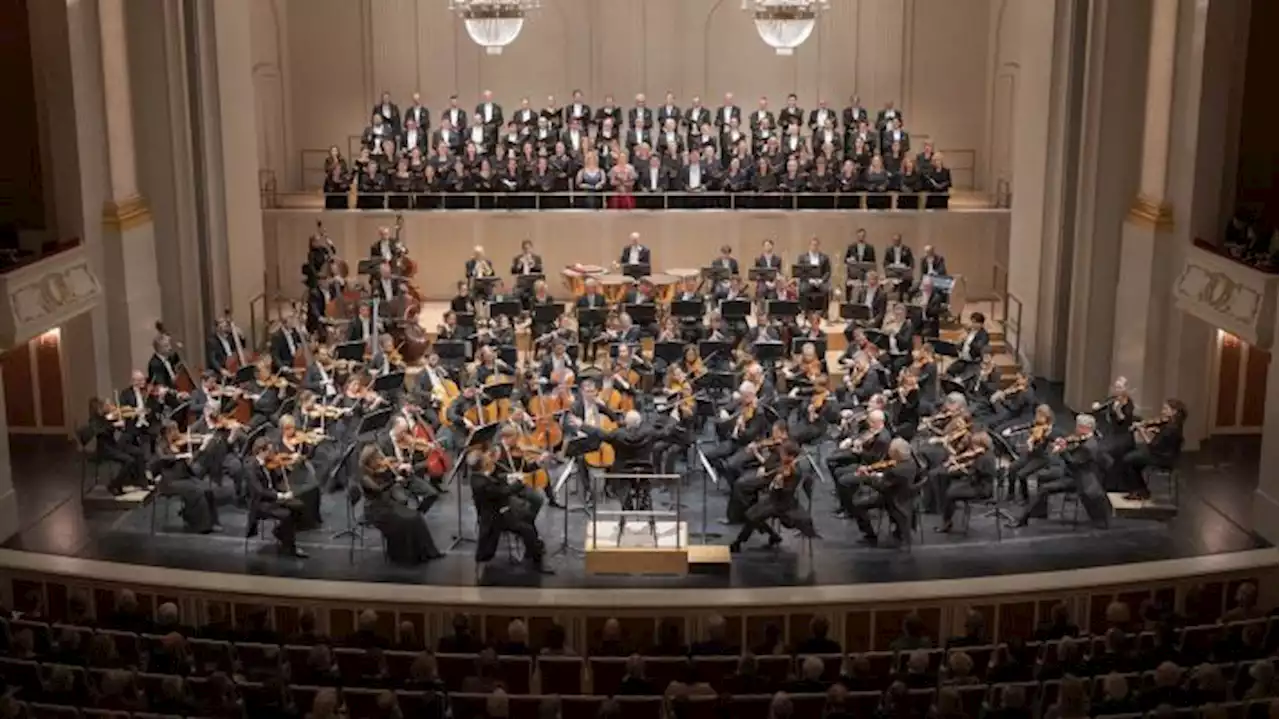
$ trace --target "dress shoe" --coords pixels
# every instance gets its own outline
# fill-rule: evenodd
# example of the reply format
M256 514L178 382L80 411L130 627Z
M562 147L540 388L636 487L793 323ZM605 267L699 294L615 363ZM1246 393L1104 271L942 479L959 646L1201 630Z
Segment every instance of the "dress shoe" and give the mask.
M289 553L294 557L300 559L305 559L309 557L309 554L300 548L294 546Z
M878 537L875 535L864 535L857 539L857 543L875 548L878 544Z
M783 538L779 535L774 535L769 538L767 543L770 548L776 547L783 543Z
M952 525L949 523L948 523L935 527L933 531L936 533L949 533L952 529Z

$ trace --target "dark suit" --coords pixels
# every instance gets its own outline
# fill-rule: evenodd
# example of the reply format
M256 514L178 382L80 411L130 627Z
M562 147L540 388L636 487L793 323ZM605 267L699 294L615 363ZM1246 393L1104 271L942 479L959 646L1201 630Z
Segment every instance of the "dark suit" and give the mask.
M401 114L399 107L394 103L389 103L385 104L379 103L374 105L369 115L381 115L386 123L395 128L402 128Z
M686 110L684 114L684 120L689 129L690 134L700 131L702 124L712 123L712 115L710 109L700 106L698 107L691 107Z
M649 265L651 256L649 248L642 245L636 247L639 262L637 264ZM628 245L621 250L619 263L623 265L631 264L630 259L632 252L632 246Z
M796 107L788 106L780 110L778 115L779 129L784 130L791 124L804 126L805 114L802 108Z
M841 123L847 134L851 134L856 131L859 123L867 119L867 114L866 109L860 106L845 107L841 114Z
M912 253L909 247L902 245L895 246L891 245L885 249L883 259L883 265L887 273L891 267L897 264L905 265L905 271L904 282L909 286L911 276L914 265L914 261Z
M302 503L295 499L285 500L280 498L270 472L255 458L248 458L247 462L248 484L250 504L247 530L252 537L257 531L257 523L259 519L268 517L276 519L275 536L286 550L293 550L296 546L297 528L302 511Z
M850 262L862 262L872 264L876 263L876 254L874 246L865 242L860 245L856 243L849 245L846 249L844 257L844 261L847 267ZM851 273L851 279L859 279L866 273Z
M766 119L772 132L777 132L778 126L774 114L770 111L763 111L757 110L751 112L748 118L748 125L753 137L759 136L761 127Z
M669 172L661 166L657 168L645 167L637 169L637 177L636 190L642 192L661 193L670 189L672 182Z
M719 127L728 127L729 122L726 118L726 110L728 110L728 115L730 120L736 118L741 122L741 108L736 105L731 106L722 106L717 109L712 117L715 124Z
M347 342L353 342L358 341L367 343L371 339L376 339L378 333L377 329L374 325L372 317L362 318L357 316L348 323Z
M825 119L831 119L833 128L835 128L839 121L839 115L836 110L829 108L819 108L810 111L808 117L808 126L813 133L821 131L824 126L822 121L819 117L819 111L825 111Z
M948 275L945 259L945 257L936 253L931 256L925 256L920 259L920 271L922 276L931 275L937 275L944 276Z
M442 142L447 145L450 153L454 155L458 154L462 147L464 142L464 137L462 133L457 130L449 130L446 136L445 130L437 130L431 134L431 147L434 151ZM444 168L436 168L439 170Z
M181 359L175 353L171 353L163 359L157 354L153 354L148 363L148 380L151 384L162 386L172 389L176 389L178 376L180 372ZM168 365L164 364L167 359Z
M530 108L519 108L513 115L512 120L520 127L532 129L537 125L538 112Z
M485 112L486 106L485 102L476 106L474 114L478 114L486 125L494 128L498 128L504 126L502 106L497 103L487 103L491 108L491 114L487 117Z
M989 336L985 328L979 328L973 335L968 344L968 351L965 350L965 339L956 344L960 355L947 369L946 374L950 377L965 377L976 369L981 361L982 354L989 345ZM970 336L966 333L966 339Z
M633 129L638 127L644 130L646 133L654 127L654 114L652 109L645 107L634 107L628 110L627 117L628 126Z
M615 105L598 108L595 113L594 119L597 126L602 128L605 120L608 119L613 119L613 130L619 133L622 129L622 110Z
M894 532L901 540L909 540L911 533L910 519L915 491L913 487L920 473L919 467L912 458L899 462L879 475L863 478L863 485L872 491L863 493L859 496L851 496L848 505L843 507L866 537L875 538L875 530L867 516L867 511L879 507L887 512L894 526Z
M404 115L404 123L406 126L409 120L413 120L417 125L420 131L424 132L427 128L431 127L429 110L425 106L419 105L414 105L406 109Z
M370 289L373 296L384 302L388 302L404 293L404 286L402 280L394 279L380 279L370 280Z
M910 140L908 132L900 130L895 131L885 131L880 134L879 143L882 154L887 156L894 142L898 141L903 157L906 157L910 147Z
M591 107L584 103L580 104L570 104L563 109L566 116L566 124L570 124L575 119L579 121L580 126L585 134L586 124L591 121L593 117Z
M302 349L303 339L296 330L281 328L271 335L271 353L274 364L277 371L283 368L292 367L294 355ZM293 340L293 346L291 350L285 333L289 333Z
M930 167L925 169L923 175L926 179L922 189L927 192L947 192L951 187L951 171L945 167L937 169Z

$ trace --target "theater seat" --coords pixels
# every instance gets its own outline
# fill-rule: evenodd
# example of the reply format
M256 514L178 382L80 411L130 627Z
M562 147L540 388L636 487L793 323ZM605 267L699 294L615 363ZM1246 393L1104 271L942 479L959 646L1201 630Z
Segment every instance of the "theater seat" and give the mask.
M739 695L731 697L729 709L730 715L736 719L769 719L772 695L763 694L759 695Z
M614 698L620 705L622 719L662 719L663 698L659 696L623 696Z
M625 674L625 668L626 658L616 657L590 657L589 664L591 675L591 686L593 694L608 696L613 696L617 691Z
M463 679L474 674L478 654L460 654L440 653L436 655L438 672L447 689L451 692L459 692L462 688Z
M506 689L509 694L528 694L530 689L532 670L532 661L530 657L524 656L500 656L498 674Z
M538 658L538 671L541 679L540 689L543 694L582 694L582 686L583 660L578 657L554 656L543 656Z

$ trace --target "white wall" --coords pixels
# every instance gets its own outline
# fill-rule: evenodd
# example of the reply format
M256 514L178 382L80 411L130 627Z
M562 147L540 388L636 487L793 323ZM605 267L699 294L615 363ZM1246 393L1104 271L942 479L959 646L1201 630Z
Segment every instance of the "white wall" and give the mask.
M855 91L872 108L892 100L905 110L909 128L917 138L932 137L951 157L957 184L984 184L993 78L999 67L992 61L993 11L1009 0L833 0L813 36L792 58L778 57L758 38L750 17L735 0L548 0L502 56L488 56L474 44L442 0L263 0L253 3L253 58L258 121L279 127L259 127L260 159L277 174L281 189L302 184L300 152L348 145L348 137L361 132L376 95L385 88L404 106L414 89L421 92L435 118L451 93L458 93L464 107L474 107L481 90L492 89L503 106L513 109L526 94L537 108L553 93L562 104L573 89L581 89L594 107L609 92L624 107L641 91L655 108L669 89L683 106L696 93L712 108L731 90L742 107L754 107L759 95L768 95L776 111L789 91L798 93L802 107L813 108L820 96L839 109Z

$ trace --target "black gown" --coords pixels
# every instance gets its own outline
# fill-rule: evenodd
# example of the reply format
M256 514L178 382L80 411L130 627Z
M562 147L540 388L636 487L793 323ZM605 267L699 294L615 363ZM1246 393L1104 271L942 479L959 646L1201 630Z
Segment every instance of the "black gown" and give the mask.
M183 504L181 514L187 531L201 533L211 531L219 522L212 489L204 478L205 471L198 458L193 459L171 450L167 442L161 441L151 463L151 472L159 477L158 491L163 496L178 496Z
M387 555L392 562L399 564L414 565L441 557L441 553L437 548L422 514L394 498L392 489L395 485L395 475L390 470L374 474L365 473L361 484L365 501L364 512L366 520L380 531L385 538Z

